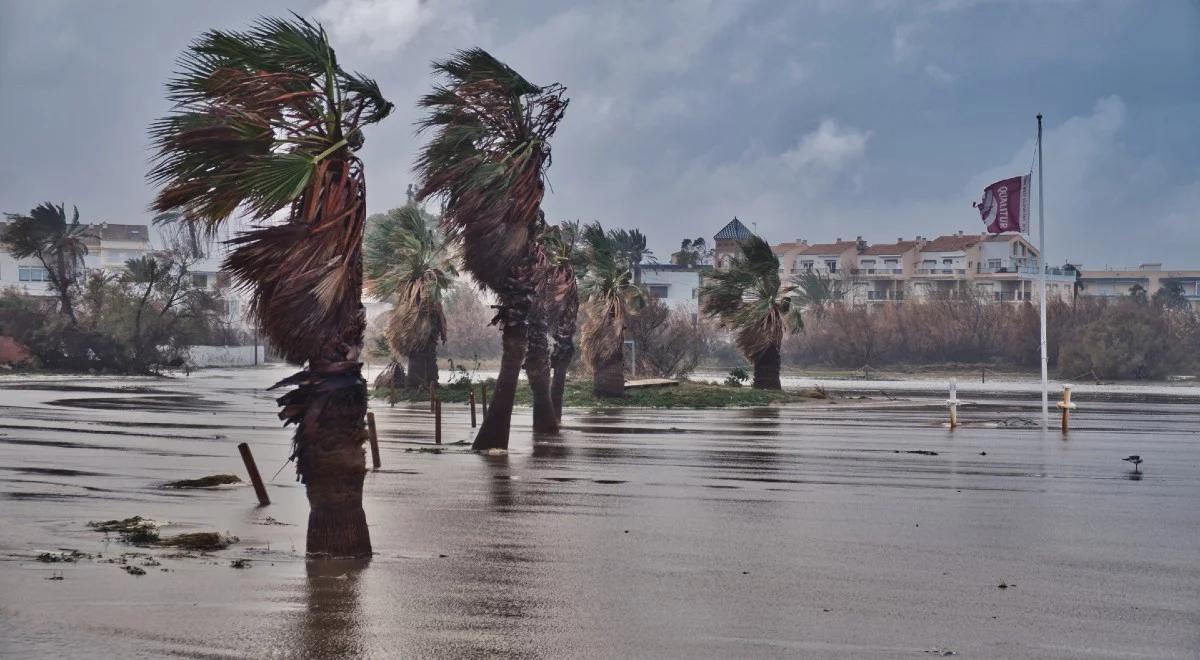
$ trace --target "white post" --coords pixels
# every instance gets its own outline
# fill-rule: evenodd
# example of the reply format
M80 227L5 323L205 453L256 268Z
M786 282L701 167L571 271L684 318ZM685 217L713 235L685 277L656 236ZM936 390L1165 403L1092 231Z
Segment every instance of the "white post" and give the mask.
M949 411L949 428L953 430L957 427L957 408L959 404L957 397L956 383L956 379L951 379L949 385L949 398L947 404Z
M1040 283L1040 343L1043 428L1048 430L1049 419L1048 406L1047 304L1047 270L1045 233L1043 171L1044 167L1042 155L1042 114L1037 114L1038 132L1037 142L1038 154L1039 222L1039 268L1041 272Z

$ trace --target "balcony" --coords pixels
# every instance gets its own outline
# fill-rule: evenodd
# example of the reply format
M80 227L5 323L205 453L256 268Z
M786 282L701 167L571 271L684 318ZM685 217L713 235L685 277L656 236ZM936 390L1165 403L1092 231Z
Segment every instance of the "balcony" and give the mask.
M872 275L903 275L903 269L899 268L863 268L859 270L859 274Z
M1026 259L1013 259L997 264L993 263L989 264L982 263L977 265L976 274L1007 274L1036 276L1038 272L1036 260ZM1046 270L1048 275L1072 275L1060 267L1053 267Z
M962 268L919 268L915 271L917 275L966 275L966 269Z

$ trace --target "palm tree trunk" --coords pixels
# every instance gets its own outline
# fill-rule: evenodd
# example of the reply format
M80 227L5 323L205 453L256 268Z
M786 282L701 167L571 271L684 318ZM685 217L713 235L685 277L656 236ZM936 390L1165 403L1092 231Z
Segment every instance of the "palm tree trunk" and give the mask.
M565 340L561 337L556 337L555 344L551 357L551 363L553 372L551 388L551 398L556 418L561 426L563 400L568 369L575 352L573 338L568 336Z
M558 419L551 393L551 362L549 344L546 332L546 324L541 318L530 323L528 330L528 348L525 360L525 368L533 400L533 431L543 433L555 433L559 431Z
M504 323L502 338L502 355L500 367L491 402L482 424L475 438L472 450L508 449L512 410L521 369L528 343L528 324L523 314L512 313L512 318ZM501 314L514 311L512 307L506 306L501 309Z
M612 357L605 361L597 360L593 363L593 394L599 398L619 398L624 396L624 368L623 345L616 350Z
M361 372L361 364L354 360L331 362L313 360L302 385L279 400L285 409L293 405L304 405L304 413L295 436L297 471L306 487L310 508L307 537L307 554L322 557L370 557L372 550L362 501L363 483L367 471L363 446L368 434L364 423L367 410L367 388Z
M407 377L407 387L412 388L422 389L432 382L436 382L438 378L436 351L433 347L426 347L413 352L409 353L408 358L409 367Z
M781 358L779 345L775 344L759 355L754 362L754 375L752 387L757 389L781 390L780 371Z

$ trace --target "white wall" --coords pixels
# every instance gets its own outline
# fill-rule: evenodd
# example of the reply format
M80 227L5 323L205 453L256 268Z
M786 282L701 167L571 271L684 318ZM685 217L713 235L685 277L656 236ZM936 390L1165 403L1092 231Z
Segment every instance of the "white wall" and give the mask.
M249 366L255 364L255 353L257 349L259 364L263 363L263 348L259 346L193 346L188 349L187 363L194 367L210 367Z
M666 297L660 298L664 303L673 308L677 308L684 305L695 305L696 301L695 291L700 287L700 272L695 270L675 270L655 269L651 266L643 266L642 273L642 285L665 285L667 289Z

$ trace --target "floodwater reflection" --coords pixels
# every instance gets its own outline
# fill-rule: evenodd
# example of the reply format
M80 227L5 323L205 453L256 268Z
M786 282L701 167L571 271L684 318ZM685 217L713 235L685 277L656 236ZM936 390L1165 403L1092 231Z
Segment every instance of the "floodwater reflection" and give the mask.
M340 658L363 657L371 652L365 632L366 623L361 604L360 582L369 564L369 560L311 560L306 562L306 596L305 607L297 637L300 646L298 657L313 658Z

